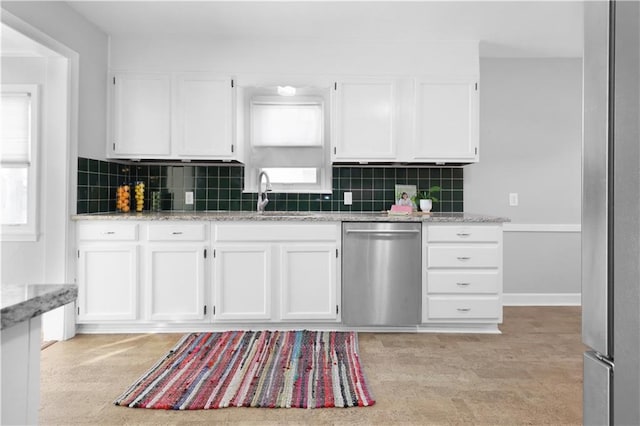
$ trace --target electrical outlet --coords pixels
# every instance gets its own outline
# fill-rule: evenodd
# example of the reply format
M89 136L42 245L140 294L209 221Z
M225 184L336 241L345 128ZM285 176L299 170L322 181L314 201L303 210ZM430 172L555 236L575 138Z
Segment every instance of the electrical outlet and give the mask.
M188 191L186 192L185 193L185 204L188 205L193 205L194 203L194 198L193 193L192 191Z
M352 192L344 192L344 205L352 205Z
M518 206L518 193L509 193L509 205L512 206Z

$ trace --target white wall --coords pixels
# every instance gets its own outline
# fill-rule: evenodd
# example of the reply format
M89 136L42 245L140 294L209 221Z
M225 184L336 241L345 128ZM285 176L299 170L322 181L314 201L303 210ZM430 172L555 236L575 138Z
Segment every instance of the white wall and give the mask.
M115 37L111 38L110 59L110 69L121 71L131 70L140 71L212 71L236 75L256 73L299 74L321 75L325 74L396 75L422 73L445 74L460 73L473 74L478 72L478 42L470 42L411 43L327 42L296 40L215 40L202 37L186 37L177 35L170 38Z
M2 282L39 282L52 283L71 282L75 274L75 238L69 215L75 212L76 194L77 155L99 159L105 157L106 129L108 37L62 2L2 2L2 21L53 51L60 53L61 57L47 59L42 139L40 212L41 238L30 247L7 244L2 244ZM74 336L75 325L73 303L44 315L43 330L45 339L65 339Z
M45 240L41 238L36 242L11 242L1 241L1 283L45 283ZM1 63L2 84L38 84L40 88L40 97L43 107L49 99L49 93L47 89L47 58L8 58L4 57ZM40 108L41 118L46 114L45 108ZM38 173L40 185L43 181L42 176ZM42 218L42 208L38 212L38 216ZM39 202L39 207L43 204Z
M504 250L505 254L504 289L506 302L542 301L541 295L546 295L549 303L570 299L579 303L580 283L581 157L582 101L582 59L487 59L481 59L480 126L480 163L465 167L465 210L476 213L485 213L508 217L513 222L505 226ZM509 193L518 193L520 204L516 207L509 207ZM528 296L537 292L537 298Z
M107 100L106 96L108 51L108 39L106 35L63 2L51 2L41 1L29 2L3 1L1 7L12 14L45 33L57 41L78 53L80 58L79 71L79 94L78 155L89 158L104 159L106 152L106 114ZM75 164L72 170L77 170Z

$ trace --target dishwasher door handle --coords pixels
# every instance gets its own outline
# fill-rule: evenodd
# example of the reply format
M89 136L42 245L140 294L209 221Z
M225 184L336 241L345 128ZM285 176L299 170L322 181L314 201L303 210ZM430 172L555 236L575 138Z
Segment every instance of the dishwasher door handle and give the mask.
M384 230L376 229L378 230L372 229L347 229L345 233L349 233L372 234L415 234L420 233L420 230Z

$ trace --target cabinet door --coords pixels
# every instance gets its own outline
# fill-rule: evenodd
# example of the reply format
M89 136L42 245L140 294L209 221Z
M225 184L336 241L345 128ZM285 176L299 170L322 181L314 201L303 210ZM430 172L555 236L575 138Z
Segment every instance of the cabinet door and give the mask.
M109 320L133 320L137 318L137 245L118 244L97 246L83 246L79 247L78 272L78 321Z
M176 105L175 111L176 119L174 141L178 155L182 157L200 157L233 158L235 149L233 145L232 132L233 90L230 78L217 78L213 76L184 74L177 77Z
M368 80L344 81L335 84L334 149L332 155L332 161L359 161L363 162L390 161L396 160L396 100L397 84L392 80L372 79Z
M281 281L280 318L286 320L303 320L328 319L335 320L338 314L337 310L336 295L337 291L336 270L337 261L335 244L318 244L296 245L282 245L281 256Z
M166 320L173 321L196 320L203 320L205 316L204 292L205 288L205 246L201 244L187 244L175 243L171 245L149 245L147 252L147 284L146 299L147 317L151 320Z
M418 161L441 162L473 162L478 160L478 95L476 79L465 79L461 80L416 80L415 87L415 112L413 156L413 160Z
M113 153L117 156L145 157L166 156L171 152L171 84L170 74L134 74L124 73L115 75L113 82L113 124L112 147Z
M271 320L271 251L268 245L258 244L251 244L239 246L216 246L214 263L215 275L215 305L214 318L221 321L266 320Z

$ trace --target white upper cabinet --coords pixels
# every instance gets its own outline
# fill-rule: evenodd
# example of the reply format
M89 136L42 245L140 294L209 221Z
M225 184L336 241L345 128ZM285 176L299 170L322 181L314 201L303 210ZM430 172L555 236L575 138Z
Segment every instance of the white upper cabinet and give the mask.
M187 74L177 76L176 106L175 117L176 117L174 139L177 154L182 157L199 157L233 158L235 149L233 145L233 89L228 78L224 78L207 75L192 75Z
M338 81L334 86L335 96L335 105L333 129L333 142L332 161L337 162L382 162L397 161L396 157L397 85L393 79L355 79Z
M113 127L110 150L115 156L144 158L169 155L171 151L171 77L166 74L140 74L126 73L113 76L113 106L112 115Z
M415 86L415 111L413 144L408 161L417 162L442 163L469 163L478 161L478 87L476 78L450 78L446 79L416 79Z
M208 159L239 160L234 144L234 91L232 79L208 73L116 73L112 81L112 129L107 151L109 157L117 158L150 159Z

